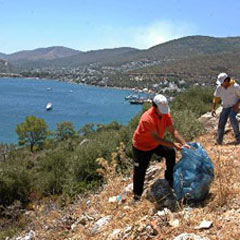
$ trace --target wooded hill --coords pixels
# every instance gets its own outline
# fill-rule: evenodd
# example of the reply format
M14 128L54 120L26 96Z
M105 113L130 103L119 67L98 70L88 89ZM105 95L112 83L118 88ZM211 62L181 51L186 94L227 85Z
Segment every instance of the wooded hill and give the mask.
M72 69L74 73L71 77L74 82L74 74L77 79L81 81L81 69L92 68L100 72L98 76L99 81L105 78L107 72L109 81L105 81L104 85L109 86L121 86L119 87L129 86L129 78L124 75L134 73L140 74L147 73L154 73L169 76L176 75L178 80L184 80L192 82L213 82L219 72L225 71L237 79L240 72L238 65L240 58L240 37L219 38L204 36L190 36L177 39L143 50L125 47L110 49L104 49L84 52L63 47L53 47L36 49L31 51L23 51L7 55L2 53L0 55L1 58L7 61L13 66L12 71L19 73L37 70L46 72L38 77L45 76L49 78L56 78L66 80L64 76L66 69L71 70L66 74L71 75ZM90 80L86 83L99 85L97 83ZM106 71L102 69L109 67ZM33 73L28 76L35 76ZM139 84L134 82L132 85Z

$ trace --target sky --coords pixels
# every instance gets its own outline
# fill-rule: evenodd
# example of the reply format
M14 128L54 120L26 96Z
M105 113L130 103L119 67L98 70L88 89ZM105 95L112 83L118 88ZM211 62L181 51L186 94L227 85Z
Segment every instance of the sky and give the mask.
M0 52L8 54L23 50L30 50L42 47L61 46L72 48L78 50L85 51L109 48L124 47L131 47L141 49L146 49L173 39L194 35L199 35L217 37L223 37L240 36L240 0L234 0L222 1L218 0L0 0Z

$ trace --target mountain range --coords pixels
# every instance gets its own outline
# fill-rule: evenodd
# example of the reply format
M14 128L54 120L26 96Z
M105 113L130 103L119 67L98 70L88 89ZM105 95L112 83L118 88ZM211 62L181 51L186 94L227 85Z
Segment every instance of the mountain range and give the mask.
M163 71L180 71L187 68L189 72L194 69L197 71L201 69L209 71L211 70L218 71L222 69L224 65L232 71L239 71L236 65L240 58L240 37L236 37L218 38L206 36L188 36L163 43L144 50L140 50L135 48L122 47L122 48L105 49L89 51L85 52L64 47L56 47L40 48L33 50L27 50L9 54L0 53L0 58L8 62L17 71L40 68L52 68L52 69L64 67L73 68L81 67L96 63L105 66L112 66L114 67L133 62L145 60L150 61L157 61L160 63L153 67L148 67L139 71L159 71L159 65ZM227 60L223 61L225 57Z

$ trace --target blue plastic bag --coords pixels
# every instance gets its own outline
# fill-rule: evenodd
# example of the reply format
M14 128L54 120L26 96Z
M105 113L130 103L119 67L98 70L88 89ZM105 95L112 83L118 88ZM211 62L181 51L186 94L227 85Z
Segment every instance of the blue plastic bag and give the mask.
M173 174L174 182L173 186L177 196L178 200L184 199L190 202L197 202L201 201L205 199L209 192L210 185L214 178L214 168L213 164L206 151L202 147L199 143L193 143L189 144L192 147L189 149L184 147L181 151L182 157L179 162L175 165Z

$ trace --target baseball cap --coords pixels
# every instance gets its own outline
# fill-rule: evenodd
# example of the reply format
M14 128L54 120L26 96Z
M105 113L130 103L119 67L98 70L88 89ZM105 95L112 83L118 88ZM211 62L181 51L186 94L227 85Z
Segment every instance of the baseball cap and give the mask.
M169 109L167 98L164 96L160 94L156 95L153 99L153 103L155 103L157 105L158 109L162 114L166 114L170 112L170 107Z
M221 85L227 77L228 78L229 78L228 74L224 73L220 73L217 78L216 84L217 83L219 85Z

